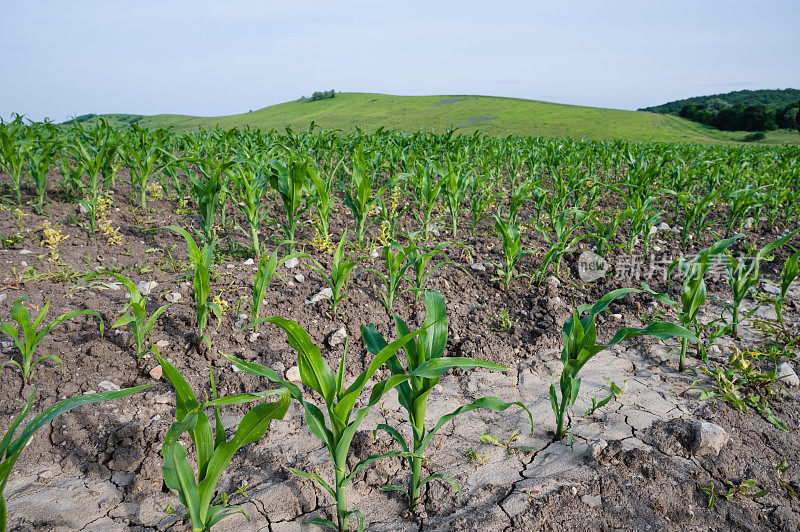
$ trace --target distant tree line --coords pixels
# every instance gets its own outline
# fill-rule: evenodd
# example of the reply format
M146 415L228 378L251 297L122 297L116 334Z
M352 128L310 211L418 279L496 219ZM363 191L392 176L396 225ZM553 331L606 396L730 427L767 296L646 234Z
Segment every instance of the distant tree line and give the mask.
M317 91L313 93L311 97L302 96L299 100L307 101L311 102L329 98L335 98L335 90L332 90L326 91Z
M712 101L721 100L732 106L740 105L753 106L761 104L772 110L782 109L786 106L800 100L800 89L749 90L744 90L712 95L700 96L677 100L656 106L646 107L638 110L666 114L679 114L684 106L690 104L709 105Z
M800 129L800 122L798 122L798 111L800 107L800 101L796 101L778 109L771 109L763 104L748 105L740 104L732 105L721 99L714 99L704 103L688 103L681 108L679 115L685 118L712 126L721 130L734 131L766 131L781 128Z

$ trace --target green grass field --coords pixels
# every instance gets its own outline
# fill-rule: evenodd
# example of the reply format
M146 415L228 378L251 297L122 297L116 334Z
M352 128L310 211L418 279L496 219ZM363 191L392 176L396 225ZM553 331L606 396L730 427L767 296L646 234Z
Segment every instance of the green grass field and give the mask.
M350 132L358 127L367 132L382 127L407 131L432 130L440 132L451 126L466 134L478 131L495 136L511 135L605 139L623 138L630 141L667 141L709 143L739 143L747 132L725 132L675 116L643 112L576 106L513 98L482 96L401 96L361 93L339 93L335 98L316 101L293 101L242 114L217 117L199 117L180 115L159 115L142 117L139 122L144 127L172 127L179 129L213 128L218 125L227 128L250 126L265 129L281 129L287 125L296 130L305 130L313 120L323 129ZM800 144L800 133L787 131L772 131L758 144ZM141 115L114 115L104 115L113 123L121 125Z

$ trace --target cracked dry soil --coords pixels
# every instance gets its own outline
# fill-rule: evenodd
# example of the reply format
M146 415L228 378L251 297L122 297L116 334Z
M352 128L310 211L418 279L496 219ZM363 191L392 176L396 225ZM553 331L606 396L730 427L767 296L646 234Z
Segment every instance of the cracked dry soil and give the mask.
M464 403L487 394L526 403L534 414L533 435L525 412L513 408L501 414L478 410L458 417L441 431L429 448L430 470L443 472L459 481L462 493L443 483L430 483L413 513L398 495L380 490L381 485L407 483L406 470L397 458L379 461L362 471L349 489L349 504L363 513L367 530L754 530L800 530L800 506L786 486L797 488L800 407L796 398L784 393L773 401L774 412L790 426L790 433L781 432L753 410L745 414L723 403L700 402L689 386L702 375L678 372L674 344L637 339L601 353L584 368L582 386L571 419L572 440L553 442L554 421L546 391L560 370L560 327L571 306L594 301L611 289L628 285L612 278L581 286L575 284L575 258L568 259L559 281L529 286L524 279L507 295L491 278L491 272L474 270L454 246L446 251L455 265L438 269L427 287L442 292L449 312L449 355L477 357L509 366L507 373L451 371L430 396L430 422ZM40 430L22 455L6 489L10 530L186 530L168 508L180 508L177 496L162 488L160 443L174 418L174 395L169 384L159 380L155 386L130 398L77 409ZM103 237L68 222L69 215L79 216L77 207L54 200L48 221L70 237L61 244L59 262L78 273L113 264L135 281L157 281L147 307L150 313L163 303L165 294L182 294L158 322L153 338L199 394L209 389L208 366L213 365L221 395L267 388L269 383L234 371L218 353L224 352L284 370L297 363L281 332L264 325L258 338L235 332L236 310L229 311L213 338L213 348L200 355L191 348L194 321L191 290L184 272L172 267L172 259L185 260L184 243L161 225L192 223L175 214L176 205L157 199L148 213L130 213L124 184L116 191L113 224L120 227L123 246L109 246ZM61 356L66 371L46 362L38 368L36 413L64 397L100 390L99 382L108 381L122 387L154 382L148 374L155 361L150 357L137 369L128 332L110 329L126 302L124 292L57 278L22 279L17 275L32 265L38 273L52 269L36 228L46 219L32 214L22 219L29 232L17 248L0 250L3 278L0 316L7 317L14 300L24 296L32 307L51 301L51 318L72 309L93 308L102 313L108 330L101 338L95 318L81 317L58 326L40 345L37 353ZM293 403L285 419L273 423L264 438L238 452L219 485L229 492L248 484L247 496L234 498L245 513L225 518L214 530L288 531L315 528L302 523L313 516L330 517L333 500L317 486L287 472L290 466L333 477L327 452L303 423L301 410ZM338 320L329 318L326 302L304 303L325 285L305 263L296 268L279 272L291 286L276 279L268 290L262 315L281 315L298 321L321 347L332 332L344 326L349 333L348 377L361 371L369 359L360 342L360 324L374 322L383 335L394 338L391 319L380 302L376 277L357 269ZM395 448L385 433L373 438L371 429L384 421L408 433L394 393L368 416L354 442L352 461ZM235 307L241 297L245 310L254 268L242 256L222 254L212 288ZM649 298L630 294L598 319L598 333L605 340L620 326L642 326L642 316L651 310ZM13 370L0 372L0 429L4 429L32 391ZM694 421L713 421L731 436L718 456L696 456ZM487 224L465 242L473 251L472 262L499 260L497 240ZM724 481L737 482L753 478L767 494L759 498L721 497ZM593 414L584 416L592 399L608 395L607 378L627 388L624 394ZM516 429L522 430L516 443L536 450L511 452L479 440L486 432L507 440ZM421 322L408 293L399 298L395 311L410 322ZM223 411L226 430L232 431L244 411L235 407ZM18 221L6 210L0 215L0 233L12 232ZM677 254L674 234L658 233L654 242ZM506 309L517 322L509 331L497 331L500 313ZM709 294L722 300L729 298L725 283L709 282ZM774 281L785 251L766 266L765 278ZM762 340L746 329L739 346L757 348ZM342 206L332 225L335 236L341 234L347 214ZM715 508L707 509L708 495L698 488L718 485ZM322 351L332 365L344 354L344 345ZM796 289L786 315L790 321L798 320ZM749 234L762 245L776 235L764 230ZM734 346L728 341L712 364L720 364ZM366 252L361 267L381 267ZM528 234L525 246L537 249L542 243ZM789 469L780 477L774 468L785 459ZM705 319L716 317L720 310L710 304ZM663 308L668 320L676 321L675 312ZM330 258L306 250L327 265ZM244 241L232 231L229 240Z

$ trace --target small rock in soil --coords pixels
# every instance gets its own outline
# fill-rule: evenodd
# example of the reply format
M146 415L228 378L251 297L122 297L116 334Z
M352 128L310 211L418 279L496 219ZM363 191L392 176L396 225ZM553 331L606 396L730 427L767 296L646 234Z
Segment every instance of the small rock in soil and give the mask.
M599 495L583 495L580 500L587 505L593 508L598 508L602 506L602 497Z
M137 290L139 291L141 295L149 295L159 284L155 281L140 281L136 286Z
M166 394L156 396L153 400L155 404L169 404L172 400L172 395L168 393Z
M660 222L657 227L659 231L666 231L670 230L670 226L666 223L664 222Z
M278 361L272 365L272 369L277 373L280 375L284 375L285 370L285 366L282 362Z
M156 342L156 347L160 349L163 349L169 346L170 344L169 340L163 339Z
M164 296L167 301L171 303L176 303L181 300L182 296L180 292L172 292L174 293L169 293Z
M779 287L776 286L766 282L764 282L763 285L763 290L768 293L774 295L780 295L781 291Z
M23 249L24 250L20 250L19 254L22 255L24 255L32 253L31 250Z
M304 282L305 280L305 276L302 274L296 274L294 278L295 280L298 284Z
M99 387L107 391L119 391L120 387L116 384L112 382L107 380L104 380L98 383L98 387Z
M248 337L248 342L252 343L256 341L259 337L261 335L257 332L252 332Z
M793 368L791 364L787 362L784 362L777 366L777 377L781 379L780 382L790 386L800 386L800 379Z
M371 258L375 259L379 257L380 256L377 250L373 250L370 254Z
M325 288L321 290L321 291L305 301L305 304L313 304L319 301L327 299L331 299L333 295L331 288Z
M328 339L328 343L329 347L333 348L343 343L347 337L347 329L343 326L331 334Z
M728 433L721 426L705 421L698 421L693 426L695 433L695 440L693 450L694 456L718 456L720 452L729 439Z
M486 270L486 267L481 263L472 263L469 267L473 270L482 272Z
M602 439L601 439L594 442L589 446L588 451L588 458L592 461L597 461L601 455L602 451L608 447L608 442Z
M244 267L245 266L251 266L255 264L253 258L250 258L243 262Z
M284 266L288 269L292 269L298 266L299 264L299 258L295 257L288 260L284 263Z
M301 379L299 367L296 365L289 368L286 372L286 379L291 382L301 382Z
M162 376L162 369L161 365L157 365L149 371L149 376L155 380L160 380Z
M7 298L7 294L5 293L0 293L0 303L2 303Z
M90 389L92 390L88 390L84 392L83 391L83 395L90 395L98 393L95 391L97 390Z

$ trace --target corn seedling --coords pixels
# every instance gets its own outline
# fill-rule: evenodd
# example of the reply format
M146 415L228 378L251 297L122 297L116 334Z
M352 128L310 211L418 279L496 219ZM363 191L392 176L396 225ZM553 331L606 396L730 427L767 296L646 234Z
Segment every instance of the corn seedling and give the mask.
M0 443L0 531L5 532L7 527L7 515L5 499L3 493L14 466L20 455L36 432L42 427L61 415L73 409L86 404L101 402L126 397L145 389L153 385L144 385L136 387L107 392L82 395L62 400L45 410L28 423L17 438L13 439L17 430L26 417L33 403L36 393L35 389L20 412L11 423Z
M391 379L378 382L373 387L368 402L355 412L355 405L367 383L377 370L417 335L419 331L409 333L379 351L365 371L358 375L349 387L344 387L344 370L346 363L346 353L342 358L335 374L322 356L319 348L312 343L307 333L296 322L275 316L261 319L257 323L268 322L280 327L287 335L290 347L298 352L298 364L302 383L316 392L325 404L327 416L314 403L304 400L301 388L290 382L284 380L270 368L224 355L245 373L262 376L286 388L294 399L304 407L306 421L311 431L325 443L333 463L335 472L335 482L332 486L317 474L291 469L292 474L315 481L336 499L336 522L320 518L310 519L310 523L340 531L349 530L349 516L356 515L359 531L363 530L363 517L359 510L348 510L346 488L364 467L381 458L392 456L405 456L409 454L395 451L366 457L349 469L347 460L352 440L361 423L374 405L400 381Z
M261 256L261 249L259 235L259 228L267 217L266 211L262 205L262 201L267 189L268 184L265 175L255 173L249 165L244 164L233 167L231 174L231 180L234 186L233 190L239 206L247 221L249 226L247 230L238 228L250 238L254 254L257 258Z
M581 381L577 376L584 365L602 350L607 349L623 341L640 336L650 336L661 339L669 339L677 336L683 338L697 341L696 337L691 331L674 324L663 322L655 322L643 329L638 329L626 327L618 330L608 344L597 344L595 317L607 308L610 303L631 293L639 293L643 290L631 288L613 290L592 305L581 305L573 311L573 315L565 321L562 332L564 347L561 354L562 369L558 391L553 383L550 387L550 396L551 406L556 418L556 439L561 439L566 433L565 420L567 411L576 401Z
M30 148L27 141L21 138L23 131L25 127L22 121L22 117L18 115L11 122L4 124L0 124L0 160L8 173L10 174L12 185L12 189L15 195L17 205L22 205L21 179L23 170L27 159L27 155Z
M44 306L33 321L27 309L24 304L25 298L20 298L13 303L10 315L11 320L17 323L16 327L10 322L0 321L0 327L4 333L11 337L15 346L20 350L21 362L11 359L0 365L0 371L8 365L13 365L18 368L25 383L31 384L34 373L35 367L44 360L50 359L55 361L63 368L63 363L57 355L44 355L34 359L34 354L38 345L45 336L56 327L65 321L81 315L93 315L100 320L99 327L101 336L104 331L104 323L99 313L93 310L76 310L62 315L45 325L42 329L38 330L49 310L49 300Z
M324 241L329 241L330 237L330 216L335 204L335 198L332 193L334 180L337 169L344 159L342 158L331 173L329 178L324 180L320 177L319 173L311 166L308 167L308 176L313 186L313 202L317 213L316 222L317 231Z
M760 267L761 261L768 257L772 251L788 242L800 229L799 228L768 244L756 253L749 265L745 265L745 257L737 259L726 249L727 260L726 268L729 286L731 287L733 303L731 307L732 321L731 326L734 337L738 337L739 315L741 303L751 289L757 286L760 282L762 273Z
M383 246L382 252L382 256L386 270L385 275L374 269L368 269L364 270L374 274L383 282L383 291L381 294L385 306L388 312L392 312L395 299L398 294L399 285L404 278L405 273L412 263L406 261L410 254L416 251L416 246L411 244L403 248L396 244Z
M563 211L554 221L553 225L553 229L555 233L555 238L549 237L547 231L538 226L536 228L543 236L550 247L543 257L542 263L537 273L539 281L544 278L551 263L555 265L555 274L558 275L560 271L560 266L564 255L575 251L575 245L582 239L589 237L589 235L582 235L573 237L574 232L582 225L578 224L567 225L566 215ZM584 215L578 211L576 218L581 219Z
M700 327L698 320L699 309L706 303L707 293L705 281L705 275L710 267L710 262L713 258L735 242L742 234L728 239L721 240L710 247L703 250L691 261L682 260L674 262L670 270L676 266L685 276L681 292L681 298L680 302L682 307L679 313L679 319L682 326L686 328L692 328L699 333ZM688 344L688 338L682 338L679 366L680 371L685 370L685 361Z
M412 509L419 499L421 487L435 479L446 481L458 488L458 484L451 477L438 473L422 478L421 473L422 461L428 444L443 425L458 415L480 408L501 412L514 405L524 408L530 417L532 431L533 422L532 415L522 403L517 402L509 403L492 396L480 398L441 417L432 429L427 430L425 424L429 394L438 383L442 375L452 368L470 369L481 368L497 371L507 371L505 367L494 363L463 357L444 357L448 333L447 315L444 300L437 291L425 292L426 315L418 340L409 340L404 347L406 363L404 368L397 356L392 356L385 361L393 376L375 386L374 390L396 388L400 405L407 413L412 429L412 438L409 443L395 428L379 423L377 430L383 430L396 440L404 453L412 453L407 456L411 477L408 489L398 486L388 486L384 489L400 491L406 495ZM362 338L369 352L376 354L384 353L388 347L412 335L404 320L394 315L398 340L389 345L373 325L362 326Z
M376 204L378 198L382 196L390 184L378 189L377 193L373 196L373 176L372 171L367 165L363 152L359 147L352 156L352 169L350 169L351 183L352 190L345 190L345 204L356 220L357 226L357 240L359 245L363 245L366 232L369 224L368 219Z
M279 195L283 203L287 222L280 224L284 232L285 241L289 246L289 251L293 252L296 244L295 235L300 216L310 205L306 205L301 211L304 190L308 182L312 170L307 160L300 160L295 156L291 156L288 165L278 161L274 161L271 166L270 172L267 176L268 182Z
M413 250L408 254L408 258L413 274L411 281L413 286L411 290L414 292L414 309L416 309L421 301L426 285L431 274L441 267L448 265L455 265L451 261L445 260L438 263L429 269L427 267L433 257L439 256L448 257L440 250L451 243L447 242L442 242L429 249L421 249L419 245L415 245Z
M452 223L452 235L453 239L457 239L458 222L461 210L461 205L466 195L469 183L469 178L468 174L460 174L460 168L451 165L443 178L444 182L444 193Z
M165 144L169 131L162 129L149 131L135 123L131 125L132 131L127 137L129 144L123 148L123 160L130 169L131 189L139 194L139 202L142 209L147 208L147 194L149 185L152 178L167 166L175 162L173 155L165 149Z
M331 292L332 318L336 317L338 307L344 297L343 291L348 282L353 269L359 263L352 260L354 253L345 256L345 247L347 243L347 231L345 230L333 255L330 273L319 263L315 261L312 267L327 283Z
M228 497L225 492L217 493L217 484L235 453L241 448L262 438L266 432L272 420L284 418L290 402L290 396L285 390L269 391L251 394L234 395L218 398L213 372L210 368L212 400L200 403L189 385L180 373L168 362L157 356L165 377L176 391L176 421L167 431L162 448L164 463L162 470L165 486L178 492L181 502L186 508L186 517L191 519L193 532L207 531L227 515L243 511L236 507L227 506ZM227 439L221 418L221 406L236 405L260 400L264 400L246 413L237 427L233 438ZM188 431L195 450L197 476L187 457L187 452L179 438ZM213 432L211 423L204 411L213 405L215 426ZM278 401L265 401L271 395L279 395Z
M37 203L35 209L38 214L44 214L45 203L47 199L48 173L50 169L52 160L57 146L53 143L42 142L40 146L29 153L29 160L28 167L37 192Z
M221 203L223 184L222 174L233 165L233 161L228 160L216 161L209 159L196 159L186 159L196 163L202 177L193 172L190 183L190 189L198 207L198 213L195 217L201 227L206 245L212 244L215 240L216 233L215 218Z
M491 280L500 280L505 291L508 291L515 278L528 276L524 274L515 274L515 268L522 257L533 252L529 250L522 250L520 231L515 224L505 222L498 216L496 216L495 228L502 238L502 250L505 261L502 265L492 263L495 265L498 277Z
M298 253L292 253L280 258L278 256L278 249L276 249L271 256L266 254L260 259L254 280L252 294L252 302L250 310L250 318L251 322L256 322L259 318L260 310L263 304L265 292L277 270L280 265L293 258L307 258L309 255ZM259 328L255 325L255 332Z
M134 283L127 277L119 273L104 271L89 277L94 277L99 275L112 277L121 283L128 292L129 300L123 309L123 314L111 327L116 328L130 325L136 350L137 364L141 364L142 358L153 350L153 346L149 349L145 349L146 338L150 336L152 345L152 331L158 319L167 309L169 305L160 306L148 319L146 310L147 296L141 294Z
M222 309L213 302L209 302L210 292L210 274L213 258L215 243L214 241L204 243L202 250L192 236L185 229L175 226L166 227L183 236L186 242L189 254L189 258L194 271L193 287L196 306L196 311L198 338L198 350L202 350L203 342L210 348L210 336L206 332L209 311L213 312L218 320L222 320Z
M704 196L700 197L695 196L687 191L678 192L670 191L675 197L682 209L684 218L682 226L681 239L681 244L684 251L688 246L689 236L693 235L696 241L698 240L701 232L710 225L706 221L707 216L710 211L710 206L717 196L717 191L713 190Z

